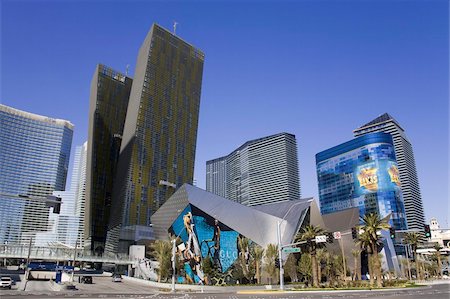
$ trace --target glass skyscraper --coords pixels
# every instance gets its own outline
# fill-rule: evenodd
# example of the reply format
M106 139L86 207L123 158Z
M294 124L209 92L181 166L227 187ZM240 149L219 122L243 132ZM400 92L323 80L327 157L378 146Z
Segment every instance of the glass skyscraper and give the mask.
M424 212L416 166L412 145L406 135L405 131L395 119L390 115L386 113L354 130L354 136L357 137L376 132L383 132L391 134L393 141L395 153L398 165L399 175L404 202L407 222L409 229L414 229L423 230L425 222Z
M320 206L322 214L327 214L355 207L359 208L361 218L367 213L378 213L382 218L391 214L392 224L396 229L406 229L407 227L398 169L391 135L384 133L372 133L354 139L316 154L316 160Z
M73 126L69 121L42 116L22 111L0 104L0 220L0 245L5 242L12 243L27 243L30 238L34 237L37 232L47 230L49 208L54 206L54 211L58 212L60 203L56 200L46 198L54 191L65 189L73 132Z
M248 206L253 206L289 200L299 199L300 195L299 172L298 168L297 147L295 136L285 132L249 141L245 143L227 156L211 160L206 162L206 181L207 191L238 202Z
M200 50L156 24L153 24L139 51L127 111L111 208L111 213L107 239L107 251L118 251L118 239L123 240L124 251L127 245L142 239L151 239L151 216L173 193L175 189L185 183L192 183L194 168L204 55Z
M87 159L85 221L85 227L86 247L101 253L104 248L111 207L114 178L117 166L131 88L132 79L100 63L96 68L91 84L88 137Z

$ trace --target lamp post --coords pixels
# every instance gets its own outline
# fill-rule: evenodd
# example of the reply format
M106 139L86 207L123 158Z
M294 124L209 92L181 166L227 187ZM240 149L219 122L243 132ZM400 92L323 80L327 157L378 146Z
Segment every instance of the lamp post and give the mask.
M172 242L172 259L171 257L172 265L172 272L173 270L172 277L172 281L171 292L175 292L175 281L176 263L176 241L184 229L184 226L177 235L171 242ZM177 213L180 213L181 211L182 210L177 210Z
M278 252L279 265L280 279L280 290L284 290L284 270L282 260L282 248L283 246L281 242L281 223L286 220L285 219L290 212L291 212L292 208L300 204L306 203L305 202L305 201L301 201L294 204L288 209L281 221L277 221L277 232ZM313 200L308 200L310 201L306 201L307 202L311 202Z
M171 258L172 264L172 281L171 292L175 292L175 280L176 262L176 238L171 241L172 243L172 260Z

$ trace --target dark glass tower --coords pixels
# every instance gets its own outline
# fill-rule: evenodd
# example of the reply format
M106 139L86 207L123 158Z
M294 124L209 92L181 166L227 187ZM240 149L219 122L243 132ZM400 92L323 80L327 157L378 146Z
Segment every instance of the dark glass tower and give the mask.
M151 216L173 193L175 189L185 183L192 183L195 157L204 54L199 50L158 25L154 24L140 48L128 107L120 153L118 171L113 194L112 213L108 230L107 251L127 250L127 245L143 239L151 239ZM118 248L120 238L123 247Z
M85 235L87 239L86 245L98 252L103 251L110 214L113 184L120 149L132 80L126 76L117 72L106 66L99 64L96 69L91 84L88 142L86 185Z

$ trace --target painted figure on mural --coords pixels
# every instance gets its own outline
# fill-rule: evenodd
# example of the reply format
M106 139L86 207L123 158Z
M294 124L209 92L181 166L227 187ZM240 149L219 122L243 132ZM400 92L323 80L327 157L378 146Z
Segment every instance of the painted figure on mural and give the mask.
M183 252L184 264L184 269L186 274L186 278L189 283L204 284L205 282L205 276L201 268L201 252L197 237L195 233L194 226L193 215L189 212L183 217L184 224L188 237L185 248Z
M219 271L222 272L222 268L220 260L220 249L221 251L220 244L220 236L221 232L219 224L219 220L215 219L214 224L214 233L213 237L214 247L214 252L213 261Z

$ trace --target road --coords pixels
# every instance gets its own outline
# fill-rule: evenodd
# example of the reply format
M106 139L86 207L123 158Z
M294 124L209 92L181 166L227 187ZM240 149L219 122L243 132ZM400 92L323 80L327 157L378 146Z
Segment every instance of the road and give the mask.
M314 299L318 298L329 299L349 299L353 298L382 299L437 299L450 298L450 284L443 284L403 290L363 291L331 292L302 292L288 293L267 292L247 294L225 293L216 293L212 294L204 293L178 293L172 294L145 286L132 282L113 283L109 277L96 277L92 285L83 285L76 283L78 290L74 291L67 290L59 292L52 291L49 281L29 281L27 285L27 291L13 290L0 290L0 296L2 299L23 298L31 299L50 298L83 298L87 299L94 298L121 298L178 299L261 299L294 299L298 298L307 299Z

